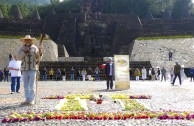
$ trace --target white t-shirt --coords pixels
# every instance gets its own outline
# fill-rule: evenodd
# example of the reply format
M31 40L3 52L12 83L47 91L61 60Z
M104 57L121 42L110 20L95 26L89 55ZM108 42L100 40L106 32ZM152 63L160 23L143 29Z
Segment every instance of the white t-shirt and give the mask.
M20 70L10 70L11 76L12 77L20 77L21 75L21 69L20 71L21 67L21 61L11 60L9 63L8 68L15 68Z

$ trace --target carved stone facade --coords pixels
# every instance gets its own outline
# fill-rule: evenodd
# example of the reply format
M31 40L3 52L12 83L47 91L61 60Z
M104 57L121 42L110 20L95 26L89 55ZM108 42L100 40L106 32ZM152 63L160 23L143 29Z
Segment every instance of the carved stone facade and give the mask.
M174 19L170 18L166 19L154 19L150 11L147 18L140 20L137 15L131 14L107 14L101 13L103 8L103 0L83 0L80 7L80 13L58 14L53 11L49 14L45 20L28 20L24 19L16 20L0 18L0 35L21 35L30 34L33 36L38 36L43 32L49 35L52 40L55 41L58 46L58 57L65 57L65 51L67 51L70 57L90 57L88 56L97 57L101 57L112 56L115 54L129 54L132 49L133 45L131 44L135 38L142 36L160 36L183 35L194 35L194 19ZM67 49L64 51L64 46Z
M85 21L92 21L90 20L95 21L93 20L98 21L102 20L101 19L101 16L103 8L104 8L104 4L102 3L105 3L101 0L82 0L81 2L81 4L80 9L82 14L83 12Z

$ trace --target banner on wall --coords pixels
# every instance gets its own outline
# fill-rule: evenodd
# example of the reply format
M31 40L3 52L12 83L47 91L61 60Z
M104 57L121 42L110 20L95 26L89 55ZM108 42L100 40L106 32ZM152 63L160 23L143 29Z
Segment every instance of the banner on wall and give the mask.
M129 70L129 55L114 55L115 72L115 89L118 90L126 90L130 88Z

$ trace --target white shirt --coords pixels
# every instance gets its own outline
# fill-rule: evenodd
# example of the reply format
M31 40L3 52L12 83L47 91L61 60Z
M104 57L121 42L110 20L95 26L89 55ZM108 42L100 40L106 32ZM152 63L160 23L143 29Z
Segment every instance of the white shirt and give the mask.
M99 74L100 70L99 72L99 68L96 68L95 71L96 74Z
M147 74L147 73L146 69L142 69L142 76Z
M11 76L12 77L20 77L21 75L21 69L20 71L21 67L21 61L11 60L9 63L8 68L13 68L18 69L20 70L10 70Z

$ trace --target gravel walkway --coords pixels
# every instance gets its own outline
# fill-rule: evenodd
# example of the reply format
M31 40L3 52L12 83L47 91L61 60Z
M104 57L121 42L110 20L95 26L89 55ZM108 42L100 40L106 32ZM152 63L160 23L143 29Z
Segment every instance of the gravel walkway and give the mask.
M152 99L137 100L151 111L160 111L167 110L182 111L186 111L194 113L194 82L189 82L188 80L184 80L183 85L178 85L178 80L175 84L175 86L171 86L170 82L166 82L154 81L155 82L147 81L131 81L131 89L122 91L116 91L114 90L106 91L106 82L104 81L89 82L75 81L74 82L70 81L63 82L61 81L49 81L45 82L41 81L38 84L39 87L38 92L38 101L36 105L32 107L28 106L20 106L20 104L24 99L24 95L23 84L21 87L20 93L10 94L10 82L0 82L0 120L7 115L12 112L23 112L32 111L36 112L43 111L52 111L55 105L59 103L59 100L39 99L46 96L55 95L64 95L72 93L76 93L91 94L96 93L107 94L126 93L130 95L151 95ZM0 124L0 125L5 126L34 126L32 125L41 126L46 126L44 125L54 126L58 125L59 126L63 125L68 126L130 126L164 126L193 126L194 122L190 121L180 120L163 120L153 119L143 120L145 119L137 120L132 119L130 120L108 120L104 121L96 120L60 120L54 120L38 121L24 122L9 124ZM115 104L109 104L101 106L90 103L89 111L94 112L104 112L102 111L112 112L123 111Z

